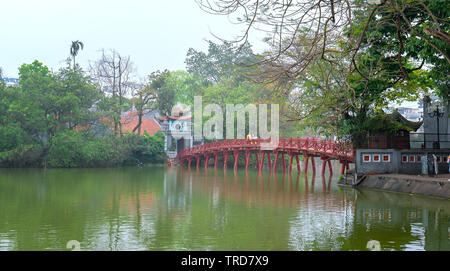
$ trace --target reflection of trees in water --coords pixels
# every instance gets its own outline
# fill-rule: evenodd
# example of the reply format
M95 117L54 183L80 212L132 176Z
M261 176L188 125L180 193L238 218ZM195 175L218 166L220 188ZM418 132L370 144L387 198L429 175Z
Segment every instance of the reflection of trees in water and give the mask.
M306 176L305 179L304 194L301 206L298 208L295 219L292 219L290 225L290 237L289 244L292 250L342 250L343 240L348 236L353 220L353 202L344 197L340 194L330 192L332 178L330 177L328 181L324 177L314 178L308 183ZM319 180L322 182L322 193L314 193L314 182Z
M449 238L448 234L450 206L447 201L429 198L425 198L386 192L365 190L363 191L352 191L353 197L357 198L355 206L355 222L351 234L344 247L349 248L354 248L365 249L366 245L369 240L380 240L382 249L387 250L449 250Z
M448 201L373 191L344 190L338 193L333 186L335 179L293 174L259 175L255 172L233 171L189 171L174 168L167 171L163 168L124 169L42 170L15 170L1 171L0 192L0 249L30 250L37 249L64 249L68 240L80 240L82 249L94 249L111 250L128 249L179 250L184 249L259 250L263 249L282 250L294 249L303 250L340 250L350 249L365 250L367 241L372 239L379 240L383 249L408 249L449 250L448 233L450 210Z
M125 168L123 169L54 169L48 170L36 169L4 170L0 172L2 179L0 183L0 236L6 233L15 233L7 236L10 241L6 249L13 250L36 250L51 249L66 250L66 243L70 240L78 240L81 244L81 249L127 249L126 240L138 238L140 229L145 226L141 225L142 210L151 208L159 194L157 182L148 182L149 175L157 180L163 176L164 168L152 169L150 175L147 169ZM0 240L0 246L6 242Z

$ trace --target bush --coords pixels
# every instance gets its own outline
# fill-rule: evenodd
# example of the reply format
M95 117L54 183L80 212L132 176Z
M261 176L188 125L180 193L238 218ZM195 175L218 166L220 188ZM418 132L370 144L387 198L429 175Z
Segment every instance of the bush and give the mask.
M73 131L65 131L57 134L52 138L49 152L46 158L47 165L51 167L80 167L82 164L82 149L84 142L83 136L81 132Z
M99 138L91 135L87 132L71 131L63 131L55 135L52 139L50 151L46 157L46 162L49 167L110 167L114 166L143 164L164 162L166 158L164 151L164 135L160 132L152 136L145 134L142 136L134 134L129 134L120 138L113 136L107 136Z
M150 137L145 131L143 136L132 134L127 134L124 138L125 143L129 148L130 154L128 158L124 163L128 165L137 164L160 163L164 162L167 157L164 151L164 136L162 132L159 131Z
M41 158L43 150L40 145L29 144L31 145L23 145L13 149L6 151L0 152L0 167L37 167L41 166Z
M0 126L0 166L5 167L17 167L36 166L40 166L40 160L42 152L42 147L38 142L34 142L23 130L17 123L10 123L5 126Z

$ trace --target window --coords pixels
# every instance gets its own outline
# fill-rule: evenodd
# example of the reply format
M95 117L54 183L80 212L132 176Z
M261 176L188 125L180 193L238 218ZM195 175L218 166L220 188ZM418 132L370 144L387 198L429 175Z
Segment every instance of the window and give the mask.
M408 162L413 163L415 162L415 155L409 155L409 157Z
M403 163L407 163L408 161L408 156L406 155L402 155L402 161Z
M421 155L417 155L416 162L421 163L422 161L422 156Z
M371 156L367 154L364 154L363 157L363 162L371 162Z
M373 158L373 162L380 162L381 160L380 155L379 154L375 154L371 157Z
M383 154L382 157L382 161L385 162L390 162L390 154Z

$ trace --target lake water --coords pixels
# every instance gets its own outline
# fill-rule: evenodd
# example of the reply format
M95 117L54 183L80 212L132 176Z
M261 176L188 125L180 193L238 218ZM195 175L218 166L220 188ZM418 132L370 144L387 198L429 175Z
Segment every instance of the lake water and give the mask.
M148 167L139 167L106 169L0 169L0 250L68 250L67 241L74 240L79 242L81 250L367 250L368 243L383 250L450 250L449 230L450 222L450 201L446 200L375 191L344 189L337 186L338 176L327 177L279 173L272 175L265 171L261 175L254 171L227 171L210 169L206 172L180 168Z

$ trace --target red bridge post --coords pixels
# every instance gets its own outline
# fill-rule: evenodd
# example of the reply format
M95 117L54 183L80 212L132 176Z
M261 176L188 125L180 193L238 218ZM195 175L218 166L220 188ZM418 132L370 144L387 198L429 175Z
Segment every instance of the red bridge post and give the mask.
M272 169L272 165L270 152L267 152L268 164L269 171L273 170Z
M239 150L233 152L234 162L234 170L237 170L239 155L240 151L239 153Z
M229 154L228 151L224 151L223 154L224 160L223 164L224 162L224 170L228 169L227 168L227 163Z
M327 162L326 158L322 157L320 158L322 161L322 166L321 173L323 177L325 175L325 171Z
M294 156L293 153L289 152L288 155L290 156L288 168L288 173L290 174L292 170L292 164Z
M251 153L249 150L245 150L245 168L247 172L248 169L251 155Z
M199 169L200 165L200 155L196 155L196 165L197 171Z
M274 173L277 169L277 165L278 161L279 153L278 151L274 151L275 156L274 161L274 165L273 167Z
M209 154L205 154L205 169L207 170L209 162Z
M218 163L218 156L219 156L218 152L215 152L215 157L214 168L217 169Z
M257 169L261 171L263 168L265 156L265 151L260 151L261 153L261 160L259 165L259 169Z
M304 173L306 176L308 168L309 157L308 155L304 155L305 159Z

